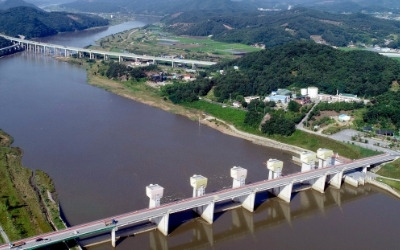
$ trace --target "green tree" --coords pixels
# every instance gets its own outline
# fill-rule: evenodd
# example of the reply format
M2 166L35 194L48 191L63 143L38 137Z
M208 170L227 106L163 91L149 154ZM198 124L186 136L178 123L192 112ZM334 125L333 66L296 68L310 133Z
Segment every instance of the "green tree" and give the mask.
M292 100L288 103L288 110L292 112L299 112L301 107L302 106L298 103Z

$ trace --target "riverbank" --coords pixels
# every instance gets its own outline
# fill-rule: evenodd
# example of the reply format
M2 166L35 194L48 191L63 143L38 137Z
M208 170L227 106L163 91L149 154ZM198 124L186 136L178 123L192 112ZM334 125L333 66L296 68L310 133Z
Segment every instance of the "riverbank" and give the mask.
M88 84L99 87L116 94L139 102L147 105L161 109L165 111L184 116L194 121L198 121L202 125L204 125L219 131L219 132L247 140L259 145L275 148L291 152L295 154L308 150L295 146L279 142L268 138L255 135L238 130L233 126L223 121L209 115L205 115L201 111L194 109L190 109L174 104L168 100L163 99L159 94L158 90L145 84L138 83L133 87L128 87L119 82L96 75L87 67L88 77Z
M47 174L39 170L33 171L21 165L21 159L23 154L21 149L10 146L13 141L12 137L0 130L0 192L0 223L10 241L14 241L23 238L63 228L60 222L58 204L53 182ZM4 239L5 243L8 240Z

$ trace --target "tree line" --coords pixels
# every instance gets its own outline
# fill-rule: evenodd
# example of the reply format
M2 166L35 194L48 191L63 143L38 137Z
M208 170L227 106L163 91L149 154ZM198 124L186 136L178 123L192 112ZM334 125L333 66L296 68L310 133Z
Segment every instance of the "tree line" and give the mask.
M248 54L241 58L232 61L220 63L209 68L208 74L213 75L212 79L205 77L186 85L168 86L168 94L179 92L182 93L174 101L178 103L185 99L187 95L205 95L211 85L214 90L214 95L220 103L232 97L253 95L266 96L276 89L290 87L305 88L311 86L319 87L319 91L329 94L344 93L354 94L363 97L370 97L382 94L388 91L393 81L399 80L400 74L400 63L390 58L382 56L376 53L365 51L341 51L324 45L320 45L310 42L298 42L288 44L271 49ZM223 70L224 74L218 74L219 70ZM238 71L233 67L238 66Z

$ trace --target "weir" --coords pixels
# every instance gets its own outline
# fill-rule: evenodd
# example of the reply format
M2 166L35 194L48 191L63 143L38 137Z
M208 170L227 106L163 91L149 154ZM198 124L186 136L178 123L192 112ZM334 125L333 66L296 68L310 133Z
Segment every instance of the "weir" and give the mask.
M161 204L160 200L163 194L164 188L156 184L152 184L146 187L146 193L150 200L148 208L88 223L22 240L24 244L23 248L33 249L63 241L76 238L86 238L100 233L111 232L111 243L114 247L116 243L116 232L121 229L131 227L138 224L150 221L157 225L157 229L164 235L169 235L169 224L170 214L192 209L198 213L202 218L210 224L214 223L214 209L217 202L235 201L240 203L242 207L251 212L254 212L255 202L255 196L258 192L267 191L275 195L287 203L291 201L293 185L298 185L307 184L322 193L325 191L325 182L332 184L335 188L340 188L343 179L356 180L358 185L366 175L365 173L370 166L394 160L399 156L397 155L382 154L378 156L361 159L346 164L326 165L322 165L318 168L285 176L280 175L283 167L283 162L275 159L270 159L266 164L270 172L269 179L246 185L245 180L248 171L242 168L235 167L231 169L231 175L234 180L233 187L209 194L204 193L207 185L207 178L200 175L195 175L190 178L190 183L193 188L193 197L186 199L166 204ZM307 165L312 166L312 160L316 161L316 157L310 156L302 159L307 159ZM9 249L9 245L1 245L0 249ZM38 237L49 240L39 241L35 241ZM284 211L285 217L291 217Z

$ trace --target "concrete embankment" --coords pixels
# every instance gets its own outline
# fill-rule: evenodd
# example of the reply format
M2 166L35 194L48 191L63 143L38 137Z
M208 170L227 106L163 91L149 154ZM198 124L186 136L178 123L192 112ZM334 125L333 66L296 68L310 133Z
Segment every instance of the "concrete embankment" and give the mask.
M295 146L283 143L264 137L244 132L237 129L232 125L226 124L224 121L211 116L207 116L201 123L218 130L223 133L227 134L253 142L255 144L268 147L276 148L284 151L288 151L296 154L300 154L300 153L308 150ZM217 126L211 123L212 121L216 121L219 123L223 124L223 126Z
M384 183L377 181L376 180L367 178L366 181L366 182L382 189L389 192L390 193L400 199L400 193L395 190L388 185Z

